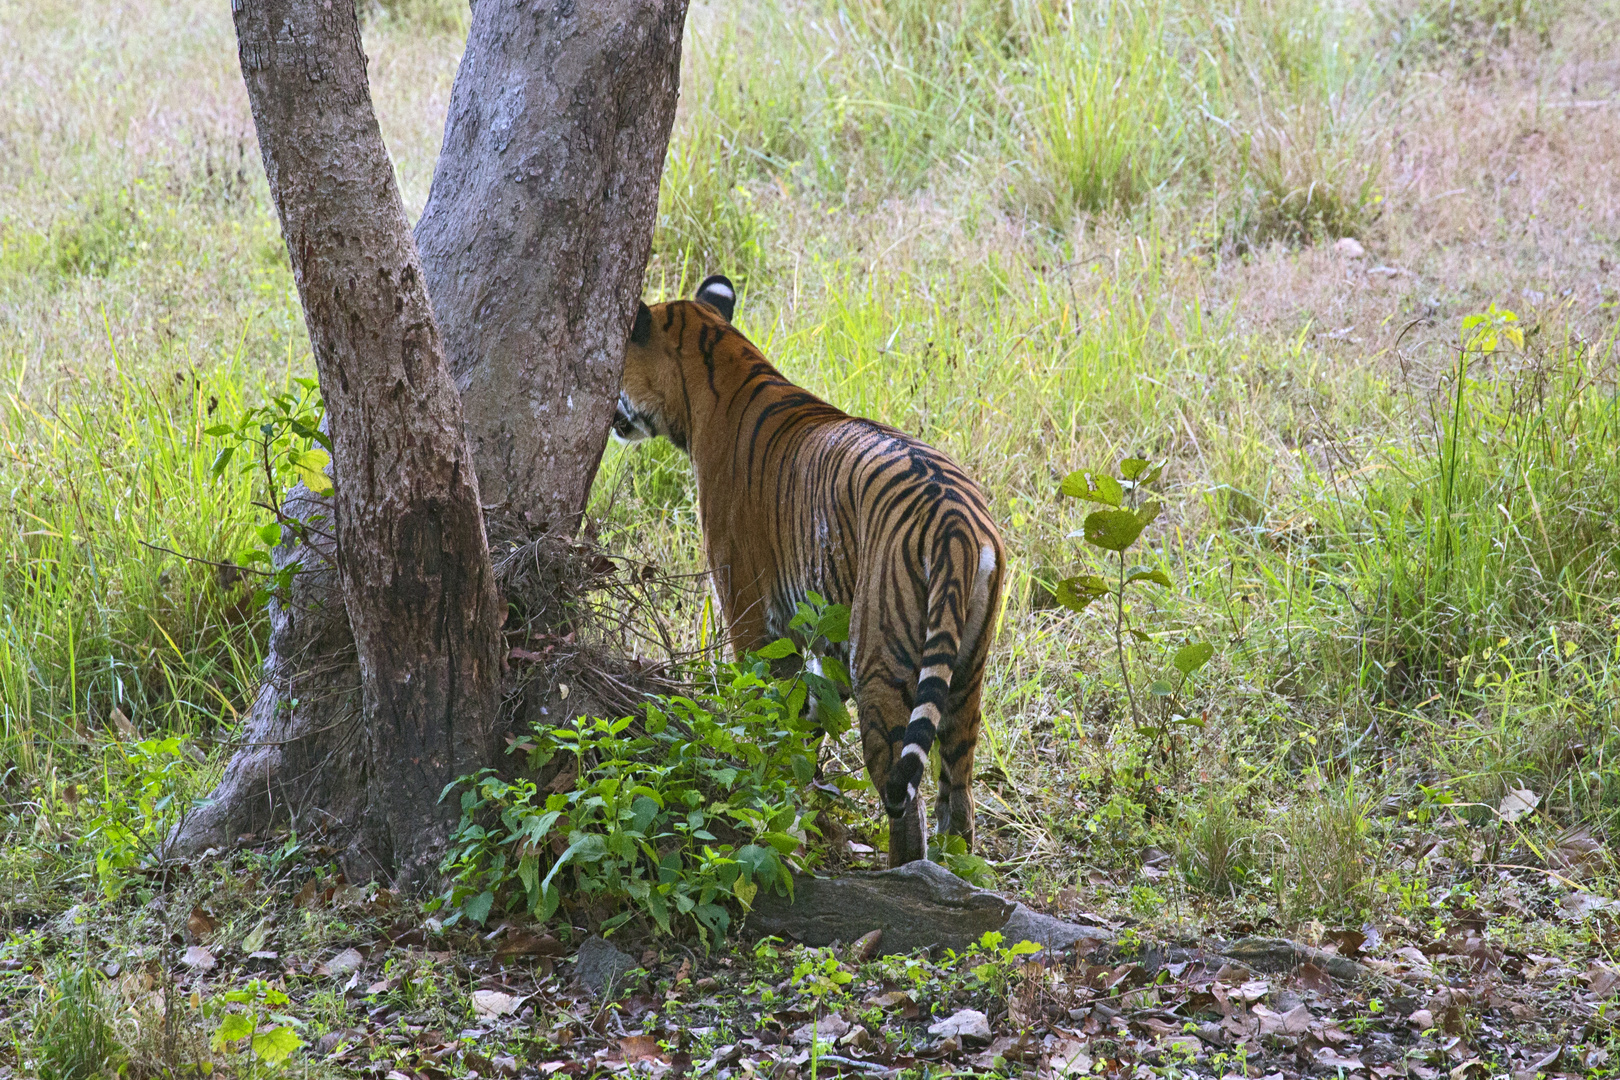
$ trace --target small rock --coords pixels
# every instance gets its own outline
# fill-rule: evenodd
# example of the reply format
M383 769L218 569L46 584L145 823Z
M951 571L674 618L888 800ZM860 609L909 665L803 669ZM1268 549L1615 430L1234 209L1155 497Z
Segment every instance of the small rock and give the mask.
M599 936L593 936L580 945L575 964L575 973L580 982L594 994L600 995L608 991L613 985L621 983L627 974L637 967L636 961L627 954Z
M356 949L350 948L339 953L326 963L326 967L329 974L335 976L342 976L356 971L363 962L363 957Z
M1337 253L1348 259L1359 259L1364 257L1366 253L1362 243L1351 237L1343 237L1336 242L1334 246Z
M949 1038L955 1038L959 1042L966 1040L990 1042L991 1032L988 1020L984 1013L971 1009L961 1009L946 1019L938 1022L928 1028L928 1034Z

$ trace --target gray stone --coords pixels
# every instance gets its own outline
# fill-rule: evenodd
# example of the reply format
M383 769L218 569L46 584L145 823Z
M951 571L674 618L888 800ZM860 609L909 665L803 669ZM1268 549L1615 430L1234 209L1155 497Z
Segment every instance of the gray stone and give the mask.
M1112 942L1112 935L1107 931L1097 927L1074 924L1037 912L1018 902L1002 929L1004 937L1003 946L1009 946L1025 940L1041 945L1046 949L1056 950L1078 945L1082 954Z
M580 946L575 963L575 975L584 986L594 994L601 995L611 988L622 984L626 974L639 966L633 958L599 936L591 936Z
M959 1041L970 1040L981 1042L989 1042L991 1038L991 1029L986 1015L980 1011L965 1008L959 1010L948 1018L934 1024L927 1029L930 1034L946 1038L954 1038Z
M1110 939L1104 931L1055 920L968 884L937 863L917 861L892 870L824 878L796 877L793 901L761 891L747 920L749 932L792 939L816 947L858 941L874 931L882 931L876 950L878 955L906 954L924 948L943 947L961 951L976 943L987 930L1005 934L1004 946L1028 939L1053 950L1086 941L1104 942Z

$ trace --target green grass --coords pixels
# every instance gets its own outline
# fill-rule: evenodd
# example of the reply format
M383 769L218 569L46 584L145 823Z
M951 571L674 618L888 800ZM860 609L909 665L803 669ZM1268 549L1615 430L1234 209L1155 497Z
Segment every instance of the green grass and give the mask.
M1596 207L1497 181L1508 116L1535 115L1561 169L1599 151L1588 111L1562 120L1506 62L1480 63L1478 21L1539 27L1482 39L1550 79L1580 68L1582 27L1614 28L1605 11L1539 6L1451 19L1432 4L1404 14L1305 0L1118 0L1108 5L765 0L692 10L680 113L665 170L647 296L683 295L707 272L731 272L744 286L737 321L787 374L846 409L914 432L955 456L986 487L1013 561L988 679L980 795L982 848L1007 887L1040 896L1066 887L1169 920L1238 909L1292 926L1386 914L1477 874L1475 847L1494 844L1496 862L1547 861L1570 829L1611 841L1620 809L1614 706L1620 686L1620 447L1615 296L1591 268L1616 256ZM7 130L20 133L0 165L0 765L6 791L3 918L29 925L96 897L97 815L130 811L131 736L179 736L189 750L186 791L207 789L255 689L266 627L245 583L219 571L264 516L246 479L209 475L217 444L201 433L311 369L301 317L251 142L224 14L183 5L109 27L65 1L0 15L30 63L0 75ZM1106 620L1055 605L1057 581L1098 567L1075 538L1086 509L1056 493L1063 475L1131 455L1165 461L1166 512L1143 542L1179 585L1137 597L1130 665L1140 687L1190 638L1217 644L1166 759L1131 724ZM459 9L426 3L381 4L367 22L374 92L409 204L421 206L464 22ZM690 468L670 446L610 447L590 511L605 543L677 573L703 569ZM1519 312L1525 342L1466 354L1463 320L1496 304ZM1453 815L1434 794L1490 808L1517 786L1542 796L1539 818L1513 833L1481 809ZM1174 875L1135 897L1091 874L1135 875L1152 845L1173 853ZM1448 870L1401 860L1393 848L1417 828L1445 835ZM682 646L701 635L701 593L662 613ZM1371 252L1358 262L1330 248L1335 237L1358 236Z

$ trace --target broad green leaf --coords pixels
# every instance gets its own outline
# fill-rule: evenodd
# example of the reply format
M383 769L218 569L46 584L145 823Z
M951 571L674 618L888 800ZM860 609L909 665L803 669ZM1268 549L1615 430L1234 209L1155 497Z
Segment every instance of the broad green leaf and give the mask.
M330 455L323 449L311 448L300 453L293 462L293 466L300 480L313 492L318 495L331 495L334 486L323 471L330 462Z
M1173 582L1163 570L1142 568L1133 570L1127 577L1127 582L1148 581L1166 587L1172 587Z
M763 659L770 660L781 659L798 653L798 647L791 639L781 638L757 650L755 655Z
M1119 552L1129 548L1140 535L1146 523L1139 519L1138 514L1125 510L1096 511L1086 517L1084 524L1084 537L1088 543L1105 550Z
M850 609L843 605L831 605L825 609L816 628L818 635L833 643L841 643L848 640L850 624Z
M1067 609L1078 612L1084 610L1090 603L1111 591L1107 583L1101 578L1095 575L1084 575L1065 579L1058 584L1055 596L1058 602Z
M1060 491L1063 495L1100 503L1113 507L1119 507L1123 500L1123 490L1118 481L1108 475L1086 470L1081 470L1070 474L1061 482Z
M493 892L486 890L462 904L462 909L468 918L480 925L487 919L494 901L494 896Z
M216 456L211 466L211 474L216 478L221 475L233 457L235 448L230 445L221 449Z
M261 526L255 531L260 540L268 546L274 547L280 543L282 530L280 522L273 522Z
M1144 527L1151 523L1159 517L1163 509L1163 504L1156 501L1147 504L1136 511L1136 516L1140 523Z
M1125 480L1136 481L1149 469L1149 463L1145 460L1134 458L1128 458L1121 461L1119 468L1120 474Z
M1203 666L1214 656L1214 646L1206 641L1187 645L1178 650L1173 657L1173 666L1184 675L1190 675Z
M214 1036L213 1042L216 1047L252 1035L255 1029L253 1017L240 1013L230 1013L225 1015Z
M1149 683L1148 692L1155 697L1170 697L1174 692L1174 688L1167 680L1157 679Z
M283 1062L302 1046L302 1042L290 1027L278 1027L254 1037L251 1044L254 1054L263 1061L273 1066L278 1065Z
M204 429L204 434L211 437L219 437L231 434L235 430L230 424L217 424Z
M1153 640L1150 635L1135 628L1128 628L1127 631L1134 639L1143 643L1149 643Z

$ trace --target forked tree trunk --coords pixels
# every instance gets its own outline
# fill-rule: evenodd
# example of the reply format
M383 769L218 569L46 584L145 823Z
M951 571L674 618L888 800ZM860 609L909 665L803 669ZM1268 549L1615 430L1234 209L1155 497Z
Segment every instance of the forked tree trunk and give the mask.
M478 4L454 89L444 143L418 236L424 273L451 372L461 389L461 406L492 531L506 537L576 528L607 436L629 323L650 249L660 175L676 105L685 0L607 0ZM348 540L337 563L332 543L317 542L275 556L301 564L289 604L274 604L265 678L246 723L245 739L208 804L177 829L175 849L193 854L288 825L336 844L349 876L382 874L422 882L452 816L433 806L446 779L498 761L498 730L485 725L474 739L456 710L447 714L449 755L435 776L404 777L389 759L395 729L375 726L372 675L365 675L366 618L339 601L339 570L350 573ZM302 57L304 67L280 101L263 103L276 122L295 126L307 144L294 148L315 171L300 179L273 155L259 96L252 101L278 206L286 193L313 191L358 165L350 108L363 113L366 138L376 137L348 0L289 2L234 1L249 91L271 55ZM341 26L347 44L343 70L361 96L303 116L292 102L332 91L337 72L316 38ZM336 387L320 367L335 437L350 422L405 423L397 406L339 412ZM242 26L270 6L288 16L278 37L248 37ZM377 828L394 802L417 806L419 833ZM345 521L353 466L338 445L338 520ZM322 341L314 319L337 311L303 293L319 367ZM348 259L372 242L345 219L339 232ZM298 488L287 505L318 516L327 503ZM380 139L374 182L397 202ZM389 586L364 593L371 602L412 606ZM481 681L470 709L489 717ZM488 558L481 552L461 568L483 574ZM464 653L447 649L445 672ZM408 438L399 426L382 439Z

